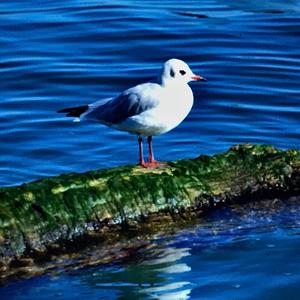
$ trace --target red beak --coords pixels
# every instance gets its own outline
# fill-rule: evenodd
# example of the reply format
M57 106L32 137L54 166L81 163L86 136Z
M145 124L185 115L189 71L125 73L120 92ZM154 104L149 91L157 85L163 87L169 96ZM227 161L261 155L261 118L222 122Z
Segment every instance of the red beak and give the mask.
M198 81L206 81L204 82L208 81L203 77L199 75L195 75L191 77L193 79L191 80Z

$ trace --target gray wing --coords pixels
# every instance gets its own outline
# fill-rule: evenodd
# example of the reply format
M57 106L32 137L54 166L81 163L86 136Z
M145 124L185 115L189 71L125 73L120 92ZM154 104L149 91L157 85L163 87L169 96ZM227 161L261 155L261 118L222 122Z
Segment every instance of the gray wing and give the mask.
M117 97L98 105L93 108L91 104L91 110L86 114L86 118L95 120L109 124L117 124L123 121L132 116L134 116L153 108L157 106L158 102L157 98L151 95L151 87L145 85L151 85L149 84L144 84L133 88L129 89L125 91Z

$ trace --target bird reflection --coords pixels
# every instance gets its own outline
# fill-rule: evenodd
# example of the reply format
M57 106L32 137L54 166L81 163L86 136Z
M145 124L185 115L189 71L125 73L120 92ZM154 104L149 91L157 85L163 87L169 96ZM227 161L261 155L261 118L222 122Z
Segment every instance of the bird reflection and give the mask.
M191 271L191 267L184 262L184 258L190 255L189 248L185 248L167 247L163 249L159 247L152 250L152 254L147 253L147 258L142 260L142 262L134 264L131 263L127 266L122 266L97 269L87 273L82 277L83 285L88 285L97 288L101 288L104 292L109 290L115 295L114 299L176 299L185 300L190 298L190 293L192 289L192 284L188 281L182 279L182 274Z

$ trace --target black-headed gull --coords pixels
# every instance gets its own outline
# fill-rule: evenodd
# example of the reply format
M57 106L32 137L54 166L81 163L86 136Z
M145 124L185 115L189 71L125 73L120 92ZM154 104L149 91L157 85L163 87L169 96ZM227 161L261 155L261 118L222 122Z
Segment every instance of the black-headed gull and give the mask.
M162 70L156 83L151 82L140 84L126 90L117 97L98 101L88 105L81 106L63 109L57 112L64 113L69 117L75 117L77 121L86 120L94 121L122 131L126 131L138 135L139 155L139 164L144 167L152 167L156 166L158 162L154 159L152 144L152 136L156 135L160 135L171 130L180 124L185 118L191 110L193 103L193 93L188 84L191 81L206 81L203 77L194 74L189 67L184 61L172 58L164 63ZM145 162L143 156L143 137L147 137L149 153L149 162Z

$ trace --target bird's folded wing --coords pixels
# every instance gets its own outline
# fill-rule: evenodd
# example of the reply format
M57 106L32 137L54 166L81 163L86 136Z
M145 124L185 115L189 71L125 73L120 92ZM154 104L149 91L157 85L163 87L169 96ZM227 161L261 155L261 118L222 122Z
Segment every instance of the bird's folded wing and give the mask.
M103 103L99 102L99 104L93 106L93 104L90 105L91 108L85 117L91 119L109 124L117 124L124 121L128 118L139 114L155 107L158 105L158 100L149 93L143 93L138 89L133 88L125 91L117 97Z

